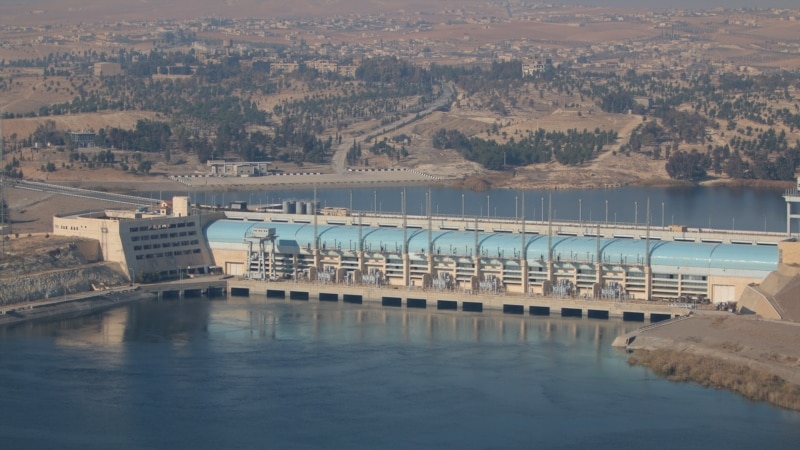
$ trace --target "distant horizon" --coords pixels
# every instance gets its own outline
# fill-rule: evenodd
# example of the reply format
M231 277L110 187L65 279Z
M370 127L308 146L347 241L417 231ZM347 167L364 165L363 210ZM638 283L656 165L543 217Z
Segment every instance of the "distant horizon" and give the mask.
M566 5L575 5L609 7L621 7L641 9L661 10L668 9L687 9L706 10L720 8L734 9L737 8L768 9L773 8L796 9L800 10L800 6L796 0L760 0L757 5L751 0L671 0L667 3L660 0L582 0L573 2L566 2L560 3ZM552 4L560 4L557 2L552 2Z
M795 0L760 0L757 5L751 0L671 0L667 3L661 0L606 0L552 1L540 0L527 3L533 4L537 3L568 6L589 6L598 7L643 9L652 10L681 9L689 9L704 10L720 8L726 8L730 9L739 8L765 9L776 8L800 10L800 4ZM40 6L50 4L57 4L64 5L86 3L80 0L0 0L0 5L35 5ZM465 3L482 3L484 0L459 0ZM115 0L107 0L106 4L112 5ZM170 0L165 0L162 4L169 5ZM143 4L142 7L153 7L149 4ZM269 0L258 2L267 4ZM348 3L348 0L341 0L342 3ZM126 1L120 0L120 3L129 3Z

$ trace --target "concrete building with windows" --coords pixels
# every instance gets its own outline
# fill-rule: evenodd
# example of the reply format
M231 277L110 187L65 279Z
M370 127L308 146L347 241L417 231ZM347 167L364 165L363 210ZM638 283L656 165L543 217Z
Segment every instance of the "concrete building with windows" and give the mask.
M188 197L174 197L172 210L166 212L162 207L155 211L108 210L53 217L53 234L95 239L99 242L104 260L119 263L122 271L135 280L150 281L179 278L190 273L205 273L213 263L202 229L210 222L223 218L223 214L193 214L189 207Z
M235 177L254 176L259 176L268 174L271 166L271 162L247 162L235 161L213 160L208 160L207 165L210 169L211 176L231 176Z

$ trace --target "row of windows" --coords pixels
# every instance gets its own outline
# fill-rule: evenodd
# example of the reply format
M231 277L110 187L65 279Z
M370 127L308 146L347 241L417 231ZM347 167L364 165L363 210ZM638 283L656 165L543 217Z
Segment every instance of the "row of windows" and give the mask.
M137 260L149 259L175 256L184 255L198 254L201 252L200 249L187 249L187 250L171 252L155 253L150 253L143 255L136 255Z
M165 229L170 229L188 227L194 227L196 222L179 222L177 223L161 224L157 224L148 226L134 227L130 227L130 233L151 231Z
M194 239L192 240L186 240L179 242L172 243L168 242L163 243L157 243L152 245L148 244L142 245L135 245L133 249L136 251L155 249L174 247L194 245L198 245L200 240Z
M136 241L143 240L141 241L151 240L164 239L189 236L194 236L198 233L194 230L189 231L185 231L179 232L157 234L140 236L135 236L131 237L131 241Z

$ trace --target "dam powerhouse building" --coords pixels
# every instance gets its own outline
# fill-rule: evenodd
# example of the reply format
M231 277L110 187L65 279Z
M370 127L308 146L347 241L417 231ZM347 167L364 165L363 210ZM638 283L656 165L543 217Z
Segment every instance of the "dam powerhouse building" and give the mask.
M800 245L787 234L716 230L711 232L683 227L642 227L508 219L487 219L354 213L342 208L318 208L317 202L299 202L260 212L250 211L240 202L223 212L191 207L188 197L174 197L172 204L153 211L105 211L54 217L54 234L92 238L100 242L104 259L118 262L135 281L175 279L194 274L218 272L254 281L273 282L289 281L382 287L398 287L478 293L504 293L520 295L548 295L591 299L685 299L719 303L736 301L784 264L800 262Z

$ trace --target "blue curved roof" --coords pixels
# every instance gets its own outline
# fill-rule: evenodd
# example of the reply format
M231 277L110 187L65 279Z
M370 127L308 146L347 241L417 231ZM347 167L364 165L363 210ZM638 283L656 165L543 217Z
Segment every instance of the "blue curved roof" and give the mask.
M778 248L773 246L656 241L650 242L651 266L764 271L776 270L778 262ZM276 243L280 251L313 247L313 225L243 221L225 219L212 222L205 230L206 238L212 246L216 243L243 243L250 230L256 226L276 229ZM597 260L597 239L589 237L552 236L550 240L554 260L582 262L593 262ZM600 239L601 254L604 262L612 264L634 265L644 263L646 259L647 245L645 240L616 239ZM457 255L474 255L475 232L434 230L430 233L434 253ZM513 258L518 257L522 239L521 234L478 232L478 238L481 254L490 257ZM365 249L375 251L402 252L403 230L398 228L381 228L363 227L362 234ZM358 226L317 225L320 246L328 248L358 249ZM528 260L547 259L548 236L529 235L525 237ZM428 245L428 230L410 229L407 232L409 251L415 253L425 252Z

